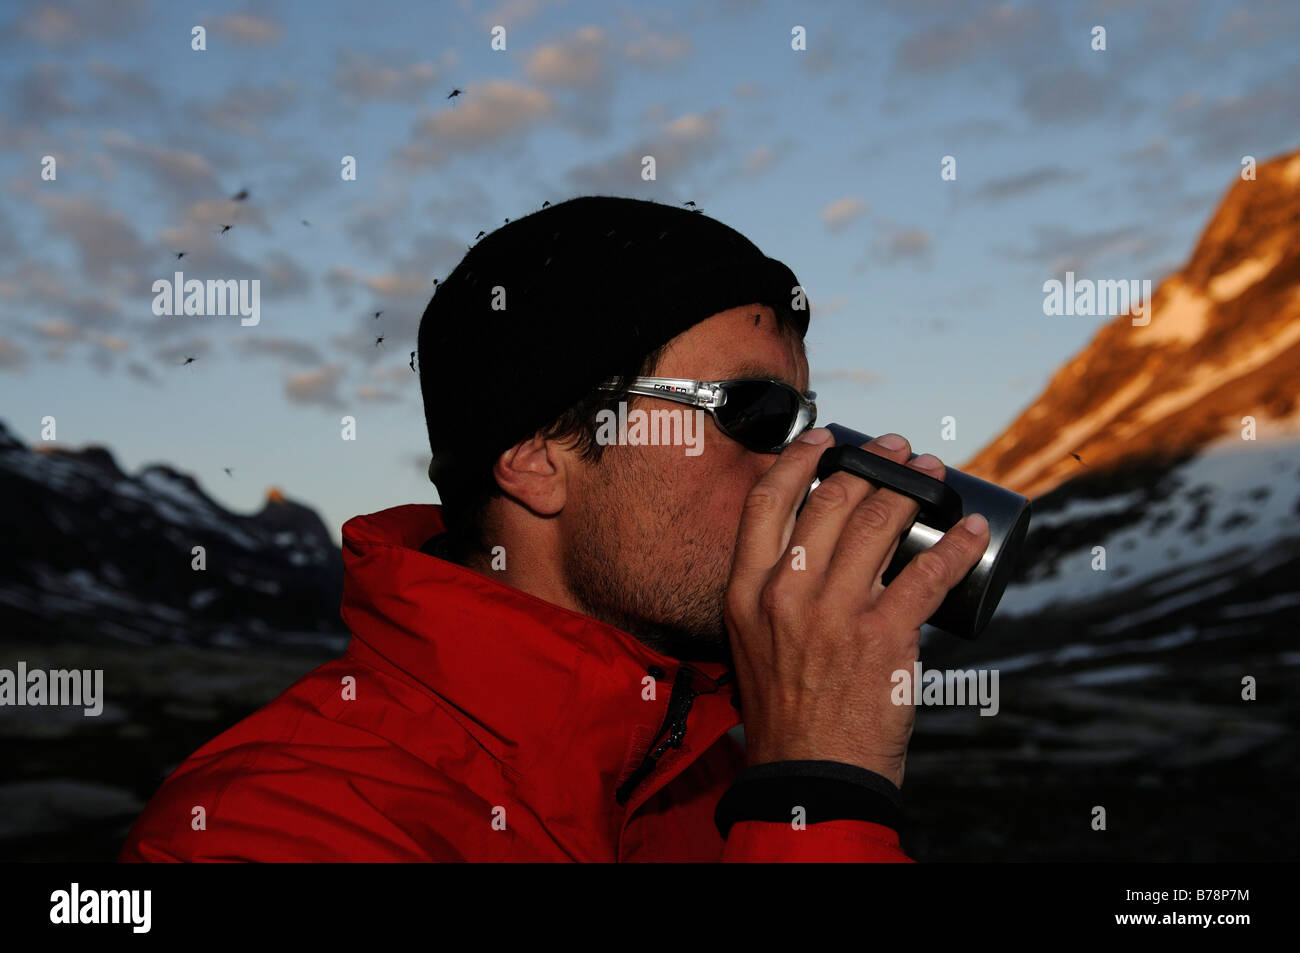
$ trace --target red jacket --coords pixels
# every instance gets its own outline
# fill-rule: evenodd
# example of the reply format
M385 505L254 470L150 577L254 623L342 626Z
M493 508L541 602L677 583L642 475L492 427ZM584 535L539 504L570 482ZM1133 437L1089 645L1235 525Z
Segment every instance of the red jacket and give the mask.
M624 632L418 550L442 528L438 506L407 505L352 519L343 528L346 579L341 614L354 636L345 654L307 674L272 702L197 750L165 781L132 829L119 859L134 861L908 861L892 828L864 820L827 820L797 828L790 822L738 821L724 841L714 822L714 808L744 764L743 749L727 732L740 722L721 663L689 663L683 677L697 693L669 745L660 736L682 663L659 654Z

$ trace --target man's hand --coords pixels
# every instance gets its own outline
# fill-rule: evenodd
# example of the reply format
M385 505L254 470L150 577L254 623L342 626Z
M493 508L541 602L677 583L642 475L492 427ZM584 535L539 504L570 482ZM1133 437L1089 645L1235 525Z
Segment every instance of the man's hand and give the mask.
M920 627L984 553L989 541L987 523L977 516L977 533L968 532L969 514L932 547L914 557L886 589L881 580L902 535L920 510L917 501L848 473L836 472L819 484L795 519L822 453L832 445L830 432L818 427L788 446L749 493L743 512L725 606L743 712L749 765L788 760L829 760L857 765L885 776L900 787L915 714L912 706L891 703L892 674L899 669L910 671L918 655ZM862 448L903 464L911 454L907 441L893 433L876 439ZM926 453L905 464L941 480L946 470L939 459ZM793 547L804 548L799 561Z

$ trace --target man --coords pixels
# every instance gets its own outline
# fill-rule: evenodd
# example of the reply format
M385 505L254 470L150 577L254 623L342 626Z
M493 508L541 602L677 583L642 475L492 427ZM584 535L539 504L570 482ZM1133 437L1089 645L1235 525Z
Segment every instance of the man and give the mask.
M418 340L422 392L440 506L408 505L353 519L344 526L345 590L341 614L355 636L346 654L304 677L275 701L196 752L165 783L131 833L122 856L129 860L907 861L899 841L901 781L914 712L890 703L891 672L913 666L921 625L983 553L988 529L955 527L884 589L880 578L918 504L851 475L835 474L807 494L830 434L812 424L802 291L790 270L714 219L651 202L592 196L563 202L501 228L473 248L437 291L422 319ZM889 434L867 448L906 463L908 442ZM658 411L656 439L628 424L636 411ZM910 463L942 478L942 463L925 454ZM743 718L744 748L730 735Z

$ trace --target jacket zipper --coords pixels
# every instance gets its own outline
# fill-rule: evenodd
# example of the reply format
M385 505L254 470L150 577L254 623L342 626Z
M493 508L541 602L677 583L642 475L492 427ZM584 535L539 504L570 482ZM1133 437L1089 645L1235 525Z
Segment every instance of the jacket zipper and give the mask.
M681 748L687 727L687 718L697 693L692 687L692 669L681 663L675 676L664 722L641 763L616 791L616 798L619 804L626 804L635 788L653 771L659 760L670 747ZM662 737L662 742L655 747Z

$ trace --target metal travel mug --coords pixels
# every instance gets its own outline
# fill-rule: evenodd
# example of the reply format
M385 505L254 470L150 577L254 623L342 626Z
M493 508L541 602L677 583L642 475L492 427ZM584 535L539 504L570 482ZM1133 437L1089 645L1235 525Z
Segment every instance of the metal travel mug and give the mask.
M886 587L917 553L932 546L967 513L978 512L988 520L991 540L982 557L949 593L942 604L927 621L931 626L966 639L976 639L994 614L1015 565L1028 530L1031 505L1026 497L947 466L944 480L939 480L859 447L875 438L834 423L827 425L837 444L823 453L813 487L836 471L850 472L877 485L909 496L920 504L918 515L903 535L882 580Z

